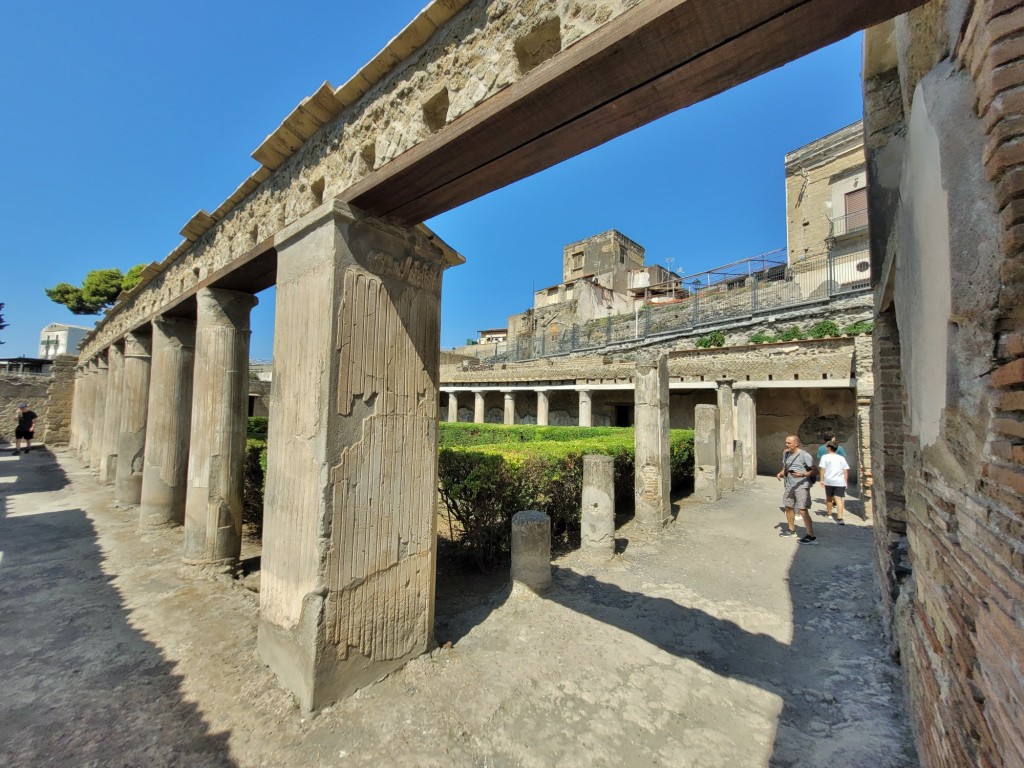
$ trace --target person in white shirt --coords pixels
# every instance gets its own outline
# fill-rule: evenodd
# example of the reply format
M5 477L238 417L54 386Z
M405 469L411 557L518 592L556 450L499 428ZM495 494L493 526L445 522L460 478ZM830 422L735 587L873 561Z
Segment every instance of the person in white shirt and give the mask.
M826 495L826 513L831 516L834 501L837 514L836 519L838 525L845 525L843 518L845 507L845 494L848 481L850 467L845 458L837 453L837 443L833 440L826 443L826 453L821 457L819 467Z

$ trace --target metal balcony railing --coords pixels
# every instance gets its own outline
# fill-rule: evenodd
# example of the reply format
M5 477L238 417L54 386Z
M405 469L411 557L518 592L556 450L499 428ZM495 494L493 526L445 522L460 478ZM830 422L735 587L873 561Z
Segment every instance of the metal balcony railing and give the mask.
M834 218L830 218L830 229L829 238L833 239L855 234L863 231L868 228L868 212L866 209L854 212L841 217Z

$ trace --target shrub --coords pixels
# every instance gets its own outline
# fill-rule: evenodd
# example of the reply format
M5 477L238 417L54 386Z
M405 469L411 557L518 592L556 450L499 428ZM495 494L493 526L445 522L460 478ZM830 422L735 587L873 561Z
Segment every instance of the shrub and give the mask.
M835 337L840 335L840 328L833 320L822 320L812 326L808 331L807 335L811 338L816 339L820 339L828 337Z
M850 335L869 334L873 332L873 321L869 320L862 320L844 327L841 332L844 335Z
M245 460L243 476L243 523L250 526L255 534L259 535L262 531L264 491L265 485L267 444L265 440L253 439L246 440Z
M777 341L785 342L805 339L807 337L798 327L794 325L782 331L777 338Z
M759 331L749 336L748 340L750 344L756 344L771 343L776 341L776 337L763 331Z
M252 439L261 440L266 441L268 433L268 417L259 417L254 416L248 417L247 438Z
M724 333L720 331L714 331L701 336L696 340L695 344L697 348L705 349L715 347L723 347L726 341Z

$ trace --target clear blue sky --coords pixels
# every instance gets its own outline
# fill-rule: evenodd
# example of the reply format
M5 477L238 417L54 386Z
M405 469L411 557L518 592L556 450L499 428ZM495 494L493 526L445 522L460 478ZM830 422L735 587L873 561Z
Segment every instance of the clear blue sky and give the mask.
M0 333L0 357L36 354L40 328L53 321L91 326L96 317L77 317L47 299L42 289L61 281L79 283L88 270L162 260L180 241L179 231L197 209L214 210L258 165L249 155L296 105L326 80L339 86L372 57L425 5L425 0L384 0L375 3L178 0L154 4L119 0L27 2L0 1L6 33L0 51L0 145L5 149L0 173L1 299L8 328ZM647 248L647 263L672 263L677 272L691 272L785 246L783 154L862 117L859 35L427 222L468 261L445 274L442 312L442 347L461 344L480 329L505 326L508 315L530 307L533 289L561 281L561 245L615 227ZM253 316L252 357L269 359L272 350L273 290L265 292Z

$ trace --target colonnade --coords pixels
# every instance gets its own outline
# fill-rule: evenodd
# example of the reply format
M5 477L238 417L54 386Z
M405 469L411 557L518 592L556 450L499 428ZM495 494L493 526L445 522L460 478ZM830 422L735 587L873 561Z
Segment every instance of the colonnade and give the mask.
M551 389L543 387L531 387L522 389L497 388L504 398L503 411L503 424L512 425L516 423L516 409L520 395L529 395L535 398L536 408L536 426L548 426L550 415L550 401ZM592 408L592 390L584 388L576 388L579 401L578 426L589 427L593 425ZM475 388L468 391L473 397L473 423L486 423L485 397L488 390L481 388ZM459 398L460 392L456 390L449 390L445 421L454 422L458 421Z

